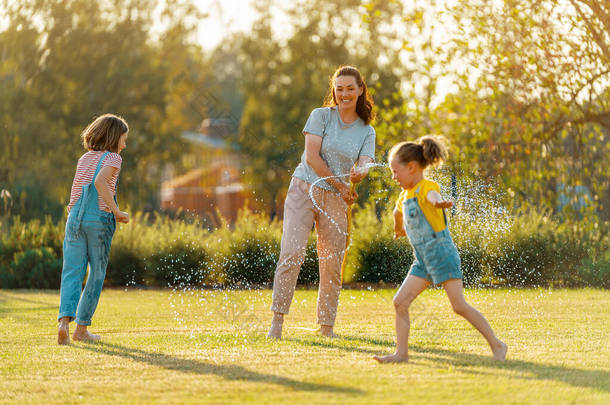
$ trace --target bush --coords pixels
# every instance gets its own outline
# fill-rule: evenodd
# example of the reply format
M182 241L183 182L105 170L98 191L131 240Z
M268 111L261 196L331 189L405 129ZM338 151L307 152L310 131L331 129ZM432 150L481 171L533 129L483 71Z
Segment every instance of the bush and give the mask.
M190 285L197 285L201 284L205 281L208 274L208 267L209 256L201 244L193 242L188 243L180 242L176 242L153 254L146 261L146 267L150 273L156 285L171 287Z
M281 222L274 220L269 220L264 213L255 213L244 209L240 214L232 229L226 222L217 230L212 233L206 242L210 250L214 252L215 280L219 282L234 285L239 284L244 285L268 283L272 282L280 250L281 232Z
M358 261L359 269L354 276L354 281L365 282L374 282L401 283L405 278L414 259L412 248L406 238L394 239L375 239L368 244L367 249L358 249Z
M377 216L377 208L372 203L357 212L354 222L353 242L349 253L353 268L351 273L351 281L400 283L404 280L413 261L413 249L407 238L393 239L393 206L389 206ZM477 285L484 272L484 232L486 228L466 217L455 216L450 223L450 230L461 258L465 285Z
M475 286L479 285L484 274L485 246L485 241L489 239L485 235L487 227L481 227L479 223L466 216L460 216L456 215L450 219L450 231L461 260L461 268L463 275L463 282L465 286Z
M20 252L15 252L13 260L8 267L4 266L0 269L0 285L4 288L27 288L50 289L57 289L60 287L62 264L62 260L57 258L52 250L46 246L42 248L30 249Z
M533 213L528 213L516 218L512 227L492 244L489 248L487 263L493 276L502 283L511 286L567 286L575 284L576 280L575 268L588 254L590 248L589 241L584 240L578 229L564 224L557 224L544 215Z
M0 242L0 288L58 288L61 274L62 264L63 222L56 224L48 216L42 224L38 219L25 223L17 216Z
M49 188L44 179L40 178L39 174L35 172L22 172L18 179L11 185L10 190L14 198L12 211L13 215L18 216L27 221L33 221L37 219L49 216L56 220L60 220L66 211L64 203L52 197L52 193L49 192Z
M306 249L306 254L303 265L301 267L297 280L297 284L313 284L319 282L319 262L317 252L317 248L316 241L314 237L310 237Z
M244 240L234 239L231 245L223 267L225 275L225 280L229 285L242 284L248 285L253 284L269 283L273 281L274 273L278 259L280 250L280 245L278 241L274 240L264 240L253 238L248 238Z
M461 244L457 246L461 261L461 268L463 275L463 285L470 287L474 287L479 285L483 275L483 267L484 251L480 245L468 244Z
M610 288L610 251L606 250L601 256L596 259L592 258L586 258L577 270L580 277L585 284L586 285L598 288Z
M46 217L44 221L34 220L27 222L23 222L19 217L15 217L12 224L9 228L7 234L2 237L2 245L0 249L0 260L4 259L12 260L14 253L36 248L49 247L55 256L60 257L62 253L65 221L53 222L50 217Z
M118 286L139 285L144 284L144 280L146 269L145 261L140 252L128 246L113 243L110 254L106 275L105 284L109 286Z
M347 256L347 260L344 278L344 282L357 281L367 281L371 282L396 280L397 274L402 274L405 264L404 260L409 260L400 253L400 242L393 242L393 235L392 214L390 210L386 210L380 213L380 217L377 216L377 209L373 201L363 207L353 208L351 239ZM412 249L410 245L406 250L410 253ZM403 238L403 244L409 242ZM386 278L385 273L391 274Z
M129 225L120 225L113 240L106 279L107 286L140 284L158 286L213 284L247 285L272 283L279 254L282 230L280 221L270 221L265 215L243 211L232 228L225 224L212 231L196 223L138 214L134 215ZM514 216L499 213L470 215L459 210L451 219L450 229L461 258L465 284L473 286L481 283L514 286L590 286L609 288L608 223L583 221L559 223L542 214L529 212ZM43 222L35 220L26 223L16 218L0 239L0 288L59 288L64 222L54 223L48 218ZM405 237L394 241L391 207L380 213L373 202L354 210L353 224L344 282L354 281L400 283L404 278L413 259L411 247ZM298 284L318 283L319 276L315 237L312 233L308 241L305 260L298 277Z
M182 220L175 220L165 217L136 213L128 225L120 225L115 235L112 246L106 282L110 285L144 284L156 286L171 287L183 284L199 284L206 281L209 274L208 264L210 255L203 243L209 235L209 231L198 223L188 223Z

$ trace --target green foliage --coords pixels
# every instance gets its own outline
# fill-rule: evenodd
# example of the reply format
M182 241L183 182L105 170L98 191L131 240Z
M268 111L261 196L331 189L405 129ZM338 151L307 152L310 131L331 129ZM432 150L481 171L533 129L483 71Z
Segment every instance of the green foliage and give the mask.
M48 247L29 249L14 254L13 261L6 267L0 266L0 285L4 288L26 288L49 289L58 289L60 286L60 280L62 265L62 260L53 254L55 253Z
M130 249L129 246L113 243L111 247L111 251L106 274L105 284L113 286L143 285L146 268L144 258L139 254L137 250Z
M317 246L316 241L313 235L309 238L306 250L306 255L297 279L297 284L313 284L319 282L319 262L317 252Z
M214 251L213 257L217 276L219 281L232 285L246 285L268 283L272 281L280 250L281 226L280 221L270 221L264 213L255 213L244 209L240 214L232 230L227 223L211 234L206 245Z
M606 250L598 259L590 258L586 258L578 268L578 273L582 280L584 285L607 289L610 288L610 250Z
M413 261L413 251L406 238L394 239L373 239L368 245L366 249L362 249L358 251L358 265L359 270L355 275L354 281L365 282L374 282L401 283L406 276Z
M229 251L223 266L226 282L230 285L247 285L264 283L268 283L273 279L275 267L279 256L279 245L276 241L272 241L259 239L246 239L234 238L230 246Z
M16 254L29 250L48 249L56 258L61 256L63 241L63 225L60 223L55 224L48 216L43 224L38 220L34 220L27 222L22 222L18 216L7 230L0 241L0 266L10 267L10 264Z
M136 213L129 225L120 225L113 241L106 279L107 286L144 285L178 288L186 286L217 285L238 286L271 285L280 251L282 224L276 220L270 221L265 214L243 211L232 229L226 224L211 232L199 224ZM575 286L586 285L608 288L608 225L603 223L573 222L559 223L540 213L528 212L513 217L497 215L485 217L469 216L460 206L450 221L450 230L461 257L465 283L470 286L489 285L528 286ZM392 215L389 208L380 211L373 202L354 211L353 230L343 282L376 282L399 283L403 280L413 260L412 249L406 238L393 239ZM61 271L61 245L64 225L47 220L44 224L39 221L24 223L18 220L5 233L0 242L0 288L57 288ZM300 284L315 284L319 279L315 237L312 233L308 242L305 261L298 278Z
M450 227L451 234L460 255L465 284L471 286L486 284L517 286L573 286L587 284L595 280L603 286L606 266L603 257L605 244L604 236L607 225L592 226L586 222L557 223L545 215L529 211L515 217L500 214L485 216L473 216L462 207L458 207L457 213L451 218ZM386 209L378 219L374 204L370 204L355 213L354 226L345 281L400 282L406 274L413 259L410 246L406 238L392 239L393 227L391 209ZM600 256L595 262L586 258Z
M466 0L444 8L412 6L420 18L406 19L402 26L413 28L403 42L411 75L396 98L405 99L401 106L384 106L380 111L377 128L379 149L386 152L395 142L414 139L429 133L444 134L451 142L449 166L462 169L472 179L494 179L517 205L528 208L551 210L570 220L579 219L591 214L605 221L610 220L610 210L604 202L610 187L610 176L602 162L609 160L610 109L608 84L610 56L610 46L607 23L610 10L596 2L577 0L565 4L553 1L507 0L486 4L478 0ZM573 191L577 186L587 189L586 213L573 209L578 195ZM443 41L433 41L435 31L442 32ZM384 189L384 179L377 179L378 189ZM571 202L562 209L562 197ZM455 89L446 94L449 82ZM568 30L575 35L565 35Z
M179 158L186 153L179 135L182 130L197 128L202 118L229 117L236 129L233 139L248 160L243 171L272 215L304 148L301 130L310 110L320 105L327 89L328 77L339 64L354 64L363 71L377 103L377 158L381 160L392 144L429 133L445 134L452 143L450 166L464 165L464 172L474 178L495 178L520 206L550 209L570 220L585 216L581 210L574 209L575 187L587 188L586 210L608 221L610 210L604 203L610 184L604 162L609 161L609 66L608 8L600 2L576 0L565 3L550 0L498 1L489 6L479 0L465 0L452 5L354 0L315 0L282 7L291 33L276 34L272 12L277 1L256 1L256 15L251 32L235 32L208 54L192 40L198 26L205 24L205 17L192 2L161 2L154 0L123 0L115 2L25 0L7 3L1 12L0 57L0 185L13 193L12 213L28 219L62 215L75 163L82 150L78 135L94 116L106 112L122 113L129 122L132 134L125 152L119 197L138 209L157 209L159 183L164 162L173 162L179 171L188 165ZM362 187L363 200L370 192L384 195L388 179L374 172ZM559 201L563 196L570 202L567 206Z
M400 283L406 275L413 260L412 249L405 237L394 241L393 236L392 214L389 210L383 211L378 219L375 203L370 203L360 209L354 208L351 241L348 252L348 260L344 277L344 281L373 282L383 281L393 283Z
M146 259L146 267L152 275L155 285L171 287L182 287L188 285L199 285L203 283L208 275L208 266L209 256L207 252L200 244L193 241L186 243L182 241L177 241L154 253Z
M589 231L581 229L578 224L559 224L550 220L546 216L532 212L516 218L512 226L488 245L488 255L485 260L493 278L502 284L524 286L540 285L544 286L555 285L573 285L577 280L576 268L595 246L598 241L590 237L586 237Z
M116 4L110 2L25 0L16 3L10 2L0 11L2 20L7 22L0 33L0 82L3 86L0 101L0 187L10 190L14 198L12 212L25 219L38 218L51 213L57 220L63 211L78 157L84 152L79 135L94 117L109 112L123 115L131 125L129 146L123 154L120 197L139 209L150 208L155 205L162 163L173 160L185 151L179 136L182 130L197 128L206 111L194 111L190 104L191 94L200 90L208 71L200 49L188 42L197 25L184 21L187 14L190 22L203 17L190 2L162 4L154 0L123 0ZM153 10L163 15L163 29L153 37L151 27L156 24Z
M486 249L485 242L486 238L485 231L488 227L481 227L481 221L472 221L464 216L456 215L451 218L450 227L451 233L461 259L461 268L463 275L463 283L467 286L478 286L484 273L484 261L486 254Z
M235 59L240 61L232 75L240 81L244 104L235 141L249 160L246 172L249 180L272 213L277 213L277 199L290 180L291 173L298 163L304 147L304 139L301 132L310 112L315 108L321 106L328 90L329 78L340 64L353 64L359 68L378 99L388 97L399 88L402 65L399 60L400 49L387 45L396 41L400 34L396 29L389 29L381 23L403 14L403 6L398 2L375 2L375 10L367 9L371 16L364 24L353 25L362 19L363 5L368 4L360 0L314 0L306 2L296 3L286 6L286 16L292 32L287 38L279 38L274 32L271 0L257 3L259 16L253 24L252 33L236 35L234 46ZM358 37L357 46L352 45L352 39Z
M115 235L112 245L108 272L111 278L106 281L113 285L147 284L168 287L190 284L200 284L206 281L210 273L208 268L209 254L204 242L210 233L197 222L191 223L181 220L172 220L166 217L141 214L135 214L128 225L120 225Z
M355 281L400 283L405 277L414 259L413 250L406 237L393 239L393 206L388 206L379 215L376 206L370 203L364 209L357 211L354 221L355 229L350 250L350 263L347 281ZM477 221L463 220L457 215L451 222L450 228L461 259L465 285L478 285L483 273L484 248L481 244L483 237L483 228Z

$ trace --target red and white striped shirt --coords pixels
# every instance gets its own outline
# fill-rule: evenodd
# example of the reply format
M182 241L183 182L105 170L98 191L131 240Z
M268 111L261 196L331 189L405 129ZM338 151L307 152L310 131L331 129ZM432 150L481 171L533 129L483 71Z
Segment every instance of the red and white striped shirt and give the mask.
M91 183L99 160L106 151L90 151L82 155L78 162L75 176L72 185L69 205L68 206L68 213L82 195L82 187ZM109 188L114 198L115 192L115 188L120 171L122 162L121 156L116 153L110 152L103 161L100 170L105 166L114 167L120 169L109 180ZM109 212L111 211L100 195L98 197L100 210Z

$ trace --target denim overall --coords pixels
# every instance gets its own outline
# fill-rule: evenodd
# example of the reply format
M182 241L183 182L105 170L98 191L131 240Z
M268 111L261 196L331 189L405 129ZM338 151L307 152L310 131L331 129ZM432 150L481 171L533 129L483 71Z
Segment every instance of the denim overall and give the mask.
M70 211L67 219L63 249L63 264L60 295L60 306L58 319L65 317L76 318L76 324L87 326L91 324L91 319L96 309L105 278L111 243L116 227L116 222L113 214L99 209L98 194L94 182L100 170L102 162L109 152L105 152L100 158L90 184L83 186L81 196ZM81 288L86 272L89 263L89 273L85 287L81 294Z
M420 187L415 191L415 198L407 199L403 204L403 213L405 230L414 249L415 259L408 274L429 280L434 284L438 284L453 278L462 279L461 263L460 258L447 226L439 232L435 232L425 216L418 203L418 198L426 198L419 195ZM446 225L447 220L443 211Z

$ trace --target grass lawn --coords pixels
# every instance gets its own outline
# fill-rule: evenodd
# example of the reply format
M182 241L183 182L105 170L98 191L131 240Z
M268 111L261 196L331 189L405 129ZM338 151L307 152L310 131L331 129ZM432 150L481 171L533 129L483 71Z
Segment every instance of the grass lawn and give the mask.
M343 290L336 329L341 338L332 340L315 335L316 290L298 290L290 314L285 321L284 340L275 343L264 338L270 317L270 291L173 291L104 290L90 331L102 334L103 344L74 343L64 348L56 344L56 317L59 300L58 291L0 291L0 403L76 403L84 400L93 403L189 403L402 404L406 403L455 404L610 404L610 291L588 290L466 290L466 299L486 316L499 337L509 345L508 360L503 363L493 361L487 343L466 321L452 312L443 290L426 290L413 306L409 364L379 365L371 357L375 354L392 352L394 344L394 317L391 299L394 290Z

